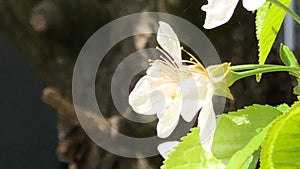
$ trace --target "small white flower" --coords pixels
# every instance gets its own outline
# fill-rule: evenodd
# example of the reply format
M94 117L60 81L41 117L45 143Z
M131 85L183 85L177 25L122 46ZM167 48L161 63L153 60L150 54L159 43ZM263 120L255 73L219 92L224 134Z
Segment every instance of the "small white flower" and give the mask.
M207 29L211 29L221 25L225 23L230 19L233 14L234 10L238 4L239 0L208 0L208 4L203 6L202 6L201 10L206 11L206 17L205 22L203 27ZM249 11L253 11L257 9L261 6L263 5L266 0L243 0L243 6Z
M181 114L181 116L185 121L190 122L201 108L198 120L198 125L200 128L200 142L205 150L210 151L213 136L216 125L216 119L212 104L212 99L214 92L214 83L223 80L225 76L223 77L210 77L210 66L206 69L192 56L192 60L182 60L180 44L176 34L168 24L163 22L159 22L159 27L157 35L157 40L163 50L160 51L164 54L161 60L154 60L146 72L146 75L140 79L129 96L129 103L132 107L134 111L140 114L149 115L156 114L159 120L157 126L157 133L158 137L165 138L170 135L177 125ZM162 147L161 151L164 152L163 148L169 146L160 146ZM167 151L171 148L168 148L164 151Z

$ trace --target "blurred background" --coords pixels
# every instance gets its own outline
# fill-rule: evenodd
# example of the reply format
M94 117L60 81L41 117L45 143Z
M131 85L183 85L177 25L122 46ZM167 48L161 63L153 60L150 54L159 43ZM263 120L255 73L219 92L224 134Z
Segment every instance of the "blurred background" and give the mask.
M217 50L222 61L232 62L232 65L240 64L257 63L257 42L255 36L255 14L247 11L239 4L232 18L227 24L212 30L204 30L202 26L205 18L205 13L199 8L208 2L204 0L167 0L163 1L155 0L62 0L0 0L0 92L0 111L2 116L0 126L0 168L17 169L68 169L84 169L159 168L163 159L159 156L143 159L133 159L116 156L100 148L88 138L80 126L74 112L71 91L73 68L77 57L83 45L92 34L108 22L126 15L139 12L166 12L184 18L199 27L210 39ZM236 100L227 100L224 112L232 111L254 103L276 105L283 102L290 104L297 98L292 93L292 89L296 84L296 80L284 73L265 74L260 83L256 83L254 76L239 81L230 88ZM151 135L155 134L155 124L140 127L136 131L137 124L132 124L119 117L113 105L109 91L110 83L97 83L97 97L101 110L109 121L124 133L139 136ZM104 68L99 73L98 81L110 82L114 68L125 56L141 48L139 44L138 38L130 38L115 46L103 61ZM268 59L267 63L282 64L278 55L279 42L285 41L297 54L299 30L294 27L295 23L291 21L286 21L280 33ZM142 48L157 45L154 36L146 39L146 44ZM118 59L111 61L110 56ZM297 5L293 5L293 9L298 9Z

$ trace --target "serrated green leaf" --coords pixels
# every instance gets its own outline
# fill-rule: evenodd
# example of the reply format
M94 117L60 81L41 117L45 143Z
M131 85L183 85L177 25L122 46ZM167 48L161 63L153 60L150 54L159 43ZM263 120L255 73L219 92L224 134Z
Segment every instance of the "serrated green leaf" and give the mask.
M265 127L262 132L261 132L253 137L249 142L243 149L236 152L232 157L228 163L226 167L226 169L242 169L246 167L244 166L248 166L251 164L249 163L248 165L249 158L253 158L253 154L257 151L263 142L267 134L270 127L271 127L271 123ZM258 158L256 158L256 161L252 161L257 163Z
M290 111L284 114L277 119L274 123L270 130L264 143L263 143L261 155L261 169L274 169L272 168L281 169L299 169L300 167L300 108L300 102L296 102L290 109Z
M266 17L270 7L271 3L267 1L268 2L266 2L257 10L256 17L256 22L255 20L256 28L256 36L258 40L260 39L262 28L264 24Z
M252 105L254 106L247 107L236 112L231 112L228 114L224 114L219 117L212 147L212 151L215 156L216 157L223 160L226 164L230 159L237 151L238 151L243 149L249 142L252 138L258 134L271 122L278 116L282 113L275 108L267 105L266 106L258 105ZM257 150L255 147L250 154Z
M164 165L160 168L163 169L195 169L202 168L219 169L223 169L226 167L225 166L221 161L214 157L212 153L207 152L202 148L200 144L199 137L200 128L196 127L191 129L191 133L190 133L186 136L182 138L182 140L176 148L168 155L168 159L164 161Z
M281 104L277 106L276 105L276 109L282 112L283 113L288 112L290 108L286 103L282 103L284 104Z
M286 13L285 11L275 5L268 2L267 1L264 5L257 10L256 19L256 35L258 40L259 52L259 64L264 64L269 53L270 52L277 35L279 31ZM288 6L290 5L291 0L277 0L283 4L283 5ZM257 81L260 81L261 75L260 73L257 77Z
M256 18L256 22L257 38L259 41L259 63L263 65L269 53L281 26L282 23L286 13L285 11L273 4L266 2L263 6L258 9ZM283 5L288 6L290 5L291 0L279 0Z
M295 56L291 50L290 52L290 49L286 46L281 43L280 46L280 57L282 61L285 65L295 67L299 67L298 61L297 60Z

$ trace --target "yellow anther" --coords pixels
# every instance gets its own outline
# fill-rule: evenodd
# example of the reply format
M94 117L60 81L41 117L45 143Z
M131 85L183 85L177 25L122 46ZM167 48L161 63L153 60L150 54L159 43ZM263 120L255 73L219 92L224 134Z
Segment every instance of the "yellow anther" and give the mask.
M181 97L181 93L175 93L172 95L172 99L175 99Z

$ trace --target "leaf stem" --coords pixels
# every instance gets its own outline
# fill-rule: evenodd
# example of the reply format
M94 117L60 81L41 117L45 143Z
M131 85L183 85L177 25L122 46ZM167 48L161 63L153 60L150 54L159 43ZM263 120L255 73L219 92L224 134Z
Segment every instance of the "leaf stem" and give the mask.
M295 13L295 12L291 10L279 1L277 0L267 0L277 6L285 11L299 24L300 24L300 16Z
M241 65L237 66L232 66L231 69L232 71L241 70L244 68L250 69L254 69L253 70L249 70L241 72L232 72L234 73L233 80L234 82L240 79L258 74L259 73L268 73L273 72L286 71L291 73L298 72L300 71L300 68L298 67L294 67L278 65Z
M246 64L244 65L238 65L232 66L231 65L230 70L235 71L239 71L252 69L263 68L278 66L280 66L282 65L268 64L261 65L257 64Z

